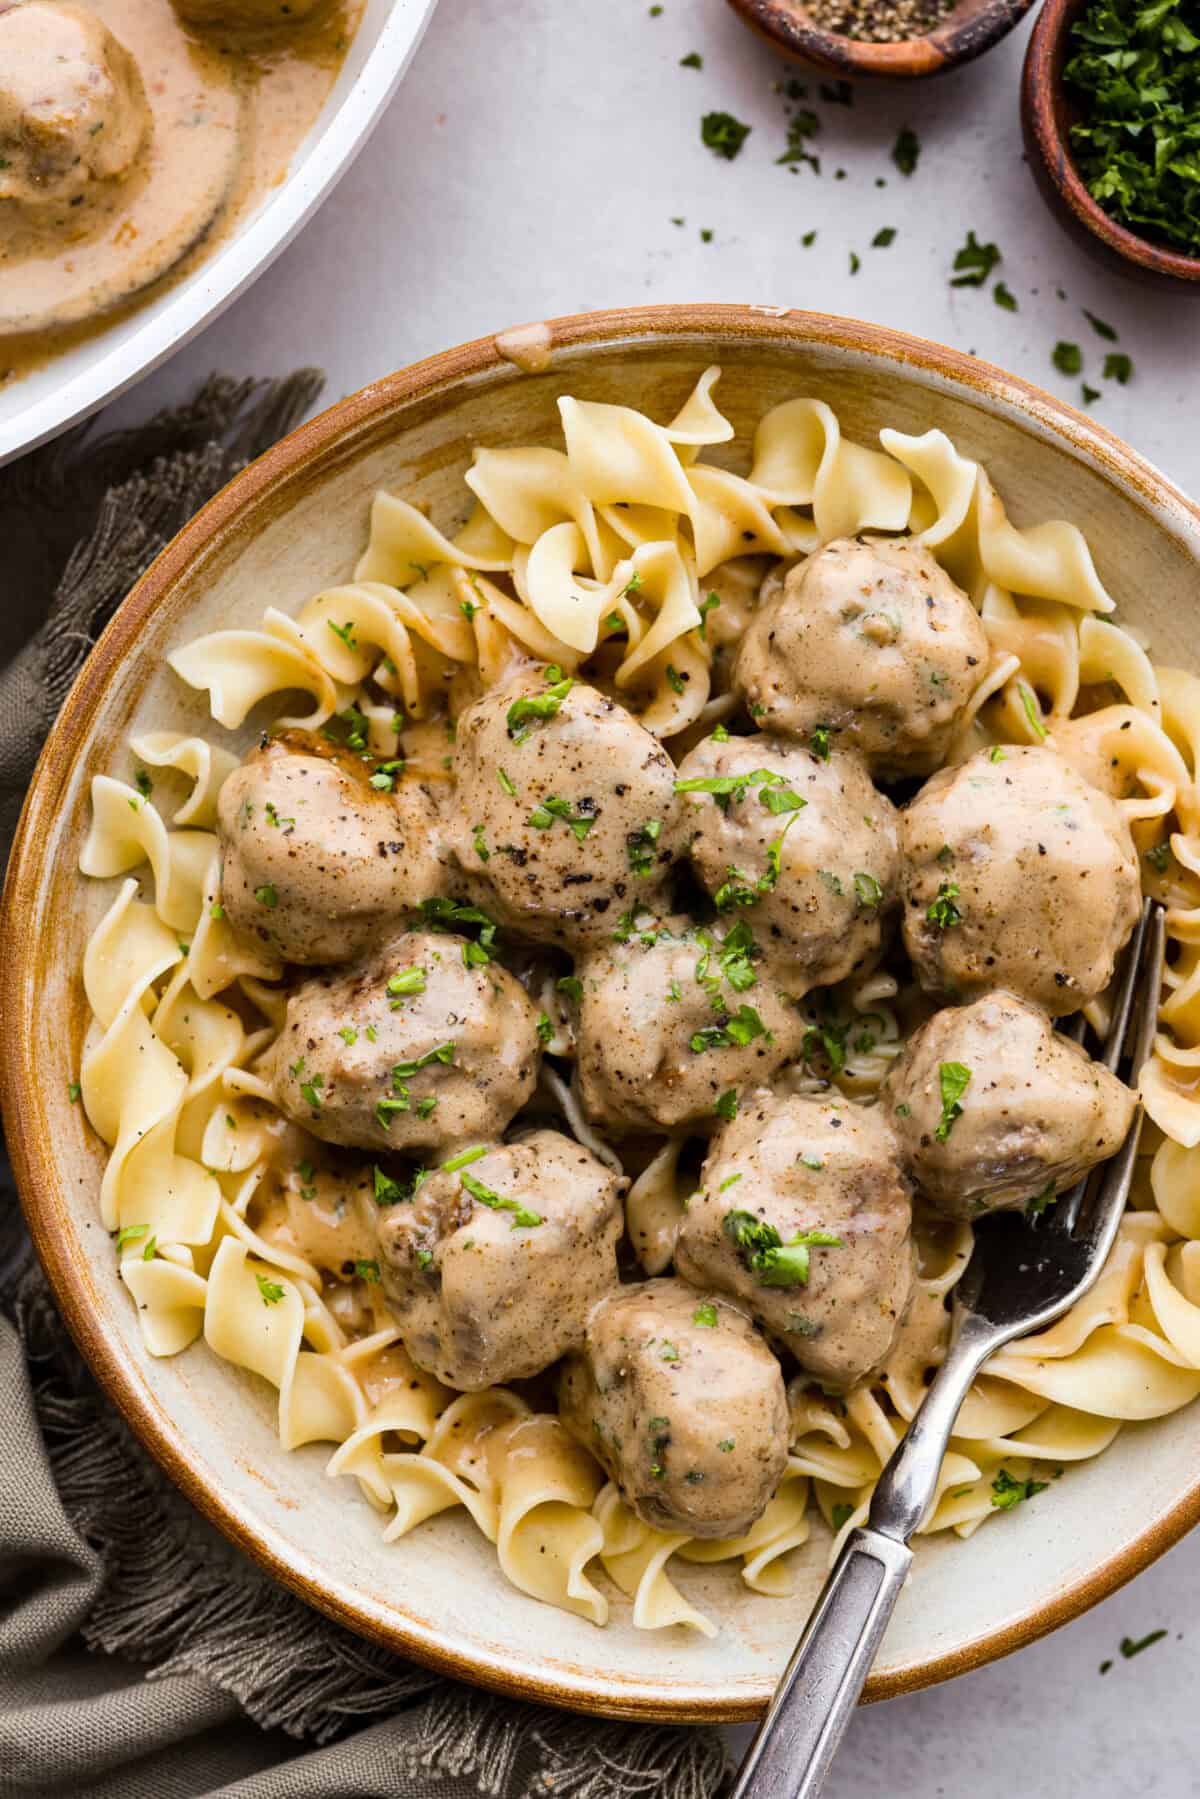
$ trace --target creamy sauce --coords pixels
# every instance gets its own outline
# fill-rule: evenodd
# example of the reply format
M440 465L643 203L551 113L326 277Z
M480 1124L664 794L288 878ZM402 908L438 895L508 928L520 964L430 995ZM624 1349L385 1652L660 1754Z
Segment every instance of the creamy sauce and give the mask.
M16 380L90 335L125 317L165 286L191 273L287 175L291 159L329 92L361 16L362 0L343 0L306 19L255 31L235 30L218 23L187 26L169 0L84 0L78 10L95 15L136 61L151 119L143 143L124 173L93 179L59 205L28 206L15 199L0 198L0 384ZM0 110L6 83L3 49L5 11L0 0ZM114 120L85 126L84 137L108 129ZM36 61L32 32L17 43Z
M539 322L511 329L495 338L495 346L500 355L524 372L532 374L544 371L551 363L552 335L548 326Z

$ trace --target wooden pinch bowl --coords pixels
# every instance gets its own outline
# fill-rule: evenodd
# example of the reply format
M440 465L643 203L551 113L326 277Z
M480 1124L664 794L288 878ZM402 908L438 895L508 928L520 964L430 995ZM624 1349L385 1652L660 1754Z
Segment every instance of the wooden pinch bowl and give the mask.
M1089 0L1045 0L1027 48L1022 80L1021 99L1022 126L1030 167L1048 207L1080 245L1105 267L1145 284L1200 296L1200 259L1140 236L1123 226L1092 198L1074 162L1070 146L1070 128L1079 116L1064 87L1063 72L1070 55L1070 32Z
M831 1537L819 1518L794 1556L795 1595L770 1599L747 1589L735 1565L683 1564L674 1577L690 1601L720 1624L712 1641L680 1629L640 1630L614 1588L608 1628L548 1607L506 1583L491 1545L459 1506L391 1545L353 1482L326 1478L329 1444L280 1449L275 1390L198 1343L174 1358L148 1355L97 1201L107 1155L71 1094L88 1023L81 973L85 944L116 889L77 872L95 774L135 779L130 734L166 729L200 734L243 753L270 713L260 709L234 734L212 723L205 698L173 675L166 656L205 631L257 627L268 605L293 614L319 589L348 580L366 540L373 493L382 486L427 507L436 525L452 531L467 513L463 476L475 448L560 443L559 395L630 405L669 420L712 362L725 370L718 398L736 433L714 461L744 471L758 418L774 403L805 394L832 404L850 441L875 445L881 426L916 435L937 426L986 468L1019 525L1058 516L1080 524L1126 623L1146 631L1162 664L1196 669L1200 509L1093 419L977 358L874 325L771 306L677 304L550 319L535 334L546 356L533 373L514 366L512 334L460 346L378 380L303 426L239 474L166 548L116 612L69 695L34 774L12 854L0 919L0 1100L22 1205L63 1316L108 1398L195 1505L275 1578L349 1628L435 1669L514 1695L593 1713L676 1722L751 1719L763 1711L824 1576ZM1200 1403L1122 1431L1104 1455L1071 1467L1039 1504L1020 1506L965 1542L948 1532L920 1540L915 1566L867 1685L867 1698L886 1699L976 1667L1045 1633L1111 1592L1200 1521Z
M973 60L1006 36L1028 11L1033 0L963 0L927 34L888 43L869 42L819 29L800 0L729 0L729 4L752 29L784 55L838 76L911 78L939 74Z

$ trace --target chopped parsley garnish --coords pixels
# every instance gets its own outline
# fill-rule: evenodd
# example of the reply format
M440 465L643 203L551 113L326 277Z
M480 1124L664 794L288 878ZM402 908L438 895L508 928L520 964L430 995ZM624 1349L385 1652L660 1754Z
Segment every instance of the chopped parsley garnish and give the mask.
M879 229L871 241L871 247L890 247L894 241L897 234L896 229L891 227L884 227Z
M214 902L209 908L209 916L213 919L219 921L225 917L224 907L218 902Z
M1049 1205L1055 1202L1058 1198L1054 1181L1050 1180L1042 1191L1030 1199L1025 1206L1025 1215L1030 1218L1035 1218L1041 1215Z
M116 1246L119 1250L129 1243L138 1241L145 1237L149 1230L148 1224L142 1223L123 1227L117 1232Z
M78 1102L81 1096L81 1083L77 1080L70 1080L67 1085L67 1092L70 1103L74 1104Z
M1097 335L1103 339L1112 342L1118 341L1118 332L1112 325L1101 319L1086 308L1083 308L1083 314ZM1200 48L1199 41L1196 48Z
M910 127L906 126L899 131L891 152L891 159L901 174L907 177L914 173L918 163L921 145L916 134Z
M971 1080L971 1070L964 1064L955 1061L939 1064L939 1082L942 1105L941 1115L934 1132L937 1141L946 1142L954 1124L963 1112L962 1099Z
M391 975L386 984L386 990L389 996L395 1000L408 996L422 993L426 990L427 972L424 967L410 966Z
M596 821L595 813L573 812L570 802L556 795L550 795L529 815L528 824L539 830L547 830L552 828L557 819L566 823L578 841L584 841Z
M154 1260L157 1255L157 1239L156 1235L151 1235L146 1242L142 1252L142 1260L148 1262Z
M717 1443L718 1451L724 1454L730 1453L735 1448L735 1440L732 1438L726 1438Z
M322 735L328 740L357 751L366 749L369 722L361 710L352 705L346 708L322 728Z
M380 1278L379 1262L374 1259L357 1259L354 1265L356 1276L368 1282L378 1282Z
M760 1036L769 1037L757 1010L744 1002L735 1014L729 1017L725 1024L706 1028L693 1033L689 1041L689 1046L693 1053L700 1054L708 1050L737 1044L744 1047Z
M854 887L858 906L864 910L878 909L883 899L883 888L877 878L867 872L859 871L854 874Z
M294 817L281 817L276 807L271 801L266 801L264 809L268 824L273 828L281 829L285 835L289 835L294 828L296 822Z
M1160 874L1165 874L1171 860L1172 852L1169 843L1165 841L1154 846L1145 852L1145 860Z
M153 785L151 778L145 769L139 769L135 776L135 783L143 799L149 799L152 793Z
M732 114L722 111L706 113L701 119L700 132L702 143L720 158L732 161L740 152L752 128L740 121Z
M433 1262L433 1252L425 1249L417 1249L415 1253L416 1260L418 1265L422 1270L426 1270Z
M1166 1628L1159 1628L1136 1640L1127 1636L1122 1638L1120 1644L1120 1654L1125 1659L1130 1659L1166 1637L1167 1633Z
M826 724L818 724L813 728L808 740L808 746L812 754L819 760L828 761L830 756L830 747L831 727Z
M646 822L625 836L626 848L629 871L637 875L644 876L653 871L663 823L655 818Z
M672 664L668 664L665 672L668 683L674 693L680 696L685 692L685 679Z
M516 797L517 790L515 785L504 769L500 768L497 772L498 783L503 791L510 797Z
M764 767L740 774L706 777L695 777L673 782L676 793L702 793L711 795L722 810L727 811L731 802L742 803L751 787L767 787L783 785L783 776Z
M583 996L583 989L581 980L573 975L558 978L556 985L556 989L564 994L576 1004L581 1004Z
M712 734L712 738L714 742L729 742L730 734L727 728L723 722L718 722L714 727Z
M940 930L946 930L958 926L962 921L963 914L956 902L960 892L958 883L944 881L939 884L937 896L927 909L926 920Z
M1062 74L1076 119L1069 134L1079 173L1093 198L1111 215L1144 238L1164 240L1194 255L1200 247L1200 194L1197 187L1197 115L1200 110L1200 41L1195 10L1168 0L1148 4L1130 0L1093 0L1078 16L1069 36L1072 53Z
M404 1190L400 1183L389 1176L377 1165L373 1165L373 1194L376 1203L381 1206L391 1205L400 1201L406 1197Z
M954 275L949 284L953 287L981 287L985 284L993 269L1002 259L998 246L993 242L981 243L977 240L974 230L968 230L966 243L957 251L953 264Z
M435 1064L453 1065L457 1042L452 1040L444 1043L414 1059L400 1062L393 1066L391 1072L393 1084L413 1076L419 1071Z
M693 1315L693 1323L698 1326L710 1328L716 1327L718 1323L718 1313L717 1308L712 1302L706 1302L697 1307Z
M831 1515L832 1527L835 1533L839 1533L849 1521L855 1509L850 1503L840 1502L833 1505L831 1509Z
M1024 682L1017 682L1018 692L1028 723L1039 741L1046 739L1047 734L1037 700L1031 688Z
M989 751L989 761L993 763L998 763L1007 759L1004 749L999 745L992 745Z
M347 647L352 650L358 647L353 634L353 621L348 621L340 626L332 620L327 620L328 627Z
M664 1340L660 1350L660 1359L669 1362L676 1362L680 1360L678 1349L672 1342Z
M998 281L993 288L993 299L996 305L1003 309L1015 312L1019 310L1017 301L1015 297L1003 281Z
M277 1303L285 1296L285 1288L279 1283L271 1280L260 1273L256 1273L255 1277L258 1289L263 1305L268 1307Z
M575 683L570 677L563 677L561 669L553 665L545 670L547 679L553 674L556 678L543 693L519 696L509 707L506 720L509 737L518 745L523 744L531 734L534 722L547 720L556 716Z
M798 811L806 806L807 801L796 793L792 788L785 786L764 787L759 796L761 805L769 812L774 815L790 814Z
M1127 384L1133 372L1133 364L1131 358L1125 352L1110 352L1105 355L1103 367L1103 375L1105 379L1114 379L1121 385Z
M548 1014L543 1012L539 1015L536 1025L536 1033L539 1040L543 1045L548 1044L554 1036L554 1027Z
M487 848L484 833L484 826L481 822L473 826L473 846L477 855L481 861L485 863L490 860L490 852Z
M541 1215L522 1206L517 1201L499 1194L465 1172L459 1175L462 1186L477 1202L493 1210L513 1213L512 1229L531 1228L541 1225L543 1221Z
M468 598L460 601L460 610L468 622L472 622L479 608L475 602Z
M1017 1480L1003 1466L993 1480L991 1504L997 1509L1005 1511L1011 1510L1020 1503L1030 1499L1047 1488L1048 1482L1040 1482L1033 1479Z
M822 1159L813 1152L803 1152L799 1158L802 1165L814 1172L822 1171L824 1167Z
M450 1173L455 1173L483 1158L488 1152L485 1146L477 1145L460 1153L440 1166L439 1172Z
M394 793L397 781L404 771L406 763L403 757L382 762L369 779L370 786L377 791Z
M714 1105L714 1114L727 1122L736 1119L738 1109L738 1103L736 1090L730 1089L720 1095Z
M347 1046L352 1046L357 1042L358 1036L358 1032L356 1028L352 1026L340 1027L337 1034Z
M1053 365L1059 372L1069 376L1079 375L1083 365L1082 351L1076 343L1059 340L1052 351L1051 358Z
M813 1247L841 1246L842 1240L833 1233L817 1230L799 1233L785 1244L776 1227L743 1210L734 1210L725 1214L722 1228L737 1248L745 1264L764 1286L781 1287L807 1284L810 1270L809 1250Z
M319 1115L321 1108L320 1090L324 1084L324 1076L320 1073L315 1073L307 1081L301 1082L300 1087L301 1096L310 1107L315 1115Z
M700 618L699 633L702 639L706 639L707 616L709 612L720 607L721 599L715 591L710 591L699 607Z
M254 899L266 909L275 909L278 903L278 897L276 887L271 883L261 885L254 890Z
M427 929L434 932L448 932L459 930L465 925L477 924L482 927L477 940L469 940L463 944L462 957L465 967L484 966L492 960L498 924L485 912L478 908L443 897L434 897L421 902L422 921Z

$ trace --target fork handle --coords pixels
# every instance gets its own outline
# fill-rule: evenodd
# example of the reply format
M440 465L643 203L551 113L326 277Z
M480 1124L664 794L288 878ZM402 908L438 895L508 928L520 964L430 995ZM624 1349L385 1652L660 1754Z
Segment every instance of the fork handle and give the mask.
M743 1764L730 1799L816 1799L849 1721L912 1562L912 1552L906 1544L867 1527L850 1532Z
M921 1523L935 1495L941 1464L959 1409L981 1364L1006 1335L973 1313L959 1313L949 1350L906 1434L885 1467L875 1488L867 1526L850 1532L743 1763L730 1799L816 1799L853 1712L913 1559L907 1541Z

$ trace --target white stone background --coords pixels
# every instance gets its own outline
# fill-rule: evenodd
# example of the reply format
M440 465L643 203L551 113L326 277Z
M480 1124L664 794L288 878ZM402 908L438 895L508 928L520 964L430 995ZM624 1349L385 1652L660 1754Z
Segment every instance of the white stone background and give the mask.
M1087 378L1104 392L1095 414L1189 490L1200 489L1194 301L1138 287L1087 260L1046 211L1024 163L1017 108L1026 26L971 67L933 83L858 87L852 109L819 103L821 175L775 166L786 140L781 79L809 80L748 34L722 0L666 0L655 18L645 0L443 0L404 84L361 158L301 237L229 312L119 404L123 420L180 395L212 368L268 374L313 361L327 369L329 400L434 351L524 320L629 303L704 300L807 306L886 323L974 352L1078 402L1080 383L1057 374L1049 358L1059 338L1080 344ZM1200 1603L1200 1541L1191 1540L1084 1618L1018 1655L934 1690L860 1711L826 1789L829 1799L1125 1798L1200 1794L1192 1612ZM1002 249L1001 275L1020 304L1015 314L995 306L989 290L951 289L947 273L969 226ZM698 140L701 113L729 109L754 129L736 162L718 161ZM1126 388L1098 379L1106 347L1082 316L1085 306L1115 326L1136 370ZM902 179L887 156L902 124L916 127L923 147L916 175ZM1164 1626L1169 1636L1135 1659L1122 1660L1117 1643ZM881 226L897 231L890 249L869 247ZM701 72L679 67L693 50L704 58Z

